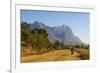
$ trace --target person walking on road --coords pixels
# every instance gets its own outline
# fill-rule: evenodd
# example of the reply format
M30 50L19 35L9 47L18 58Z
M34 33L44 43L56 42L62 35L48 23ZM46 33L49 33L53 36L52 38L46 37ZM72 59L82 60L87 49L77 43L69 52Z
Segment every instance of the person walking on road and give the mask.
M75 50L72 46L70 49L71 51L71 55L73 55Z

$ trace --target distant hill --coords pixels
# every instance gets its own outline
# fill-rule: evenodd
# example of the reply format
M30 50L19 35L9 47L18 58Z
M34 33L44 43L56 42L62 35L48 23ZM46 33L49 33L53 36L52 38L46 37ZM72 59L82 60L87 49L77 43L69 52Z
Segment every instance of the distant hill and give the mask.
M37 28L42 28L46 30L49 36L49 39L52 43L56 41L54 40L60 41L58 42L62 42L66 45L72 45L81 44L82 43L80 39L76 36L74 34L72 30L69 26L65 25L52 27L48 26L43 23L36 21L32 24L30 25L32 25L32 29Z

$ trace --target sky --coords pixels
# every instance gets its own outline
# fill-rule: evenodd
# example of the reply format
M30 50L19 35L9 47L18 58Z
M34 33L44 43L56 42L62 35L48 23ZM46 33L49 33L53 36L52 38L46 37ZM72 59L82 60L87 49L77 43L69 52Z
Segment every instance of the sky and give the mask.
M72 30L74 34L75 35L79 37L82 42L89 44L90 40L89 39L89 35L90 33L89 32L90 28L89 30L90 21L89 23L90 18L89 13L77 12L58 12L54 11L56 12L52 11L41 11L37 10L39 11L33 10L21 10L21 22L35 23L33 22L38 21L44 23L45 25L53 27L54 26L60 26L64 24L65 25L69 26Z

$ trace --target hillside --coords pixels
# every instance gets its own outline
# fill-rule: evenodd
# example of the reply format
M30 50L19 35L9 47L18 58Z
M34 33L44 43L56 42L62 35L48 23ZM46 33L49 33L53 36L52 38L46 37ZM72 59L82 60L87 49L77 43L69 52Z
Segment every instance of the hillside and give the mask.
M80 39L76 36L74 34L72 30L69 26L65 25L57 26L52 27L48 26L43 23L36 21L32 24L32 28L34 29L35 28L41 28L46 30L48 34L48 37L51 42L55 42L55 40L56 40L65 44L66 45L71 45L69 44L73 45L80 44L82 43Z

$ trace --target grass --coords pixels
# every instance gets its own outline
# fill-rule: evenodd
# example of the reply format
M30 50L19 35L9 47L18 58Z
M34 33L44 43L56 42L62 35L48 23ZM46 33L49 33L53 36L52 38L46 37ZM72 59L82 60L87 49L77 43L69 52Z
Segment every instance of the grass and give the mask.
M50 52L38 55L34 54L27 55L25 56L21 56L21 63L25 63L34 62L43 62L56 61L66 61L79 60L89 60L89 49L83 49L79 48L81 49L76 49L76 50L73 55L71 55L71 51L69 49L61 50L56 50L52 52Z
M89 49L80 49L82 48L78 49L77 51L80 55L80 58L83 60L88 60L90 55Z
M21 63L35 62L42 62L55 61L67 61L71 60L69 61L74 60L81 60L80 55L80 54L76 52L72 55L71 54L70 50L66 49L68 50L56 50L53 52L49 52L44 54L38 55L32 55L22 56L21 59Z

